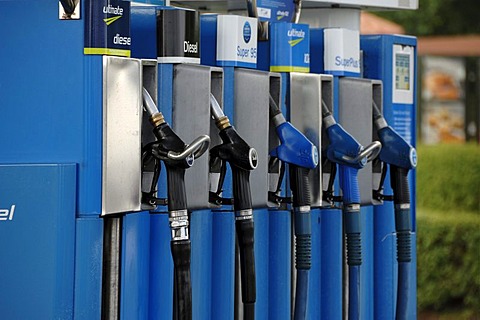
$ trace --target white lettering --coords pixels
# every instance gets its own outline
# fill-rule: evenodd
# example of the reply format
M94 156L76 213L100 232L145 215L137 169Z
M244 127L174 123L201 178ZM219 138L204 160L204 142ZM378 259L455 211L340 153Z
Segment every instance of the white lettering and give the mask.
M123 8L119 7L121 6L113 7L112 5L108 5L106 8L104 5L103 9L103 13L108 14L112 14L119 15L123 16Z
M0 209L0 221L13 220L13 218L15 210L16 205L12 205L10 209Z
M184 53L198 53L198 42L197 42L193 44L187 41L184 41Z
M354 57L348 58L343 58L340 56L336 56L335 59L335 65L338 66L348 67L359 68L360 62L359 64L359 60L352 58Z
M289 31L288 29L287 35L290 37L299 37L304 38L305 36L305 32L302 30L290 29Z
M129 46L131 45L131 38L129 37L125 37L119 36L121 35L117 33L114 37L113 39L113 43L115 44Z

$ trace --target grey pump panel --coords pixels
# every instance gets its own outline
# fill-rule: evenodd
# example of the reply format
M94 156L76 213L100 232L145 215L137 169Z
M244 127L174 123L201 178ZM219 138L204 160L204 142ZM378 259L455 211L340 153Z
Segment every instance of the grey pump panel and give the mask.
M183 141L191 141L201 135L207 134L211 139L210 146L212 147L221 143L217 129L210 115L210 93L213 93L220 105L223 105L223 70L220 68L186 64L178 64L174 66L173 87L173 121L172 125L173 129ZM209 174L209 157L205 155L196 159L191 169L186 170L185 179L186 193L188 196L188 209L193 210L203 209L212 207L208 200L210 187Z
M379 108L382 109L382 82L379 80L374 80L354 78L341 78L339 81L339 122L361 145L366 146L376 139L374 134L372 112L372 101L374 100ZM372 198L372 189L378 188L381 174L381 168L379 164L374 167L370 161L363 169L359 170L358 176L361 201L361 205L380 204Z
M291 123L309 139L317 148L320 152L322 145L322 98L326 104L331 106L333 101L333 77L328 75L297 73L290 73L290 115ZM317 167L309 172L309 179L312 195L311 207L320 207L322 204L322 167L320 162Z
M253 208L267 207L268 199L268 162L269 142L269 97L271 77L277 77L271 73L247 69L237 68L234 74L234 126L240 135L251 147L255 148L258 154L258 166L252 173L250 177L252 204Z
M321 98L331 113L334 114L333 89L333 76L327 75L322 75L321 91L322 93ZM322 196L324 191L328 191L328 187L332 174L332 165L328 162L323 162L324 158L320 157L319 166L321 166L322 180ZM328 147L328 141L327 134L323 131L325 130L322 126L321 146L318 150L323 156L324 149ZM330 207L333 205L331 203L322 198L322 207Z
M135 59L103 56L103 118L102 183L102 216L116 213L137 211L141 210L141 131L142 101L142 61Z
M282 94L281 89L281 75L278 73L269 73L270 84L269 91L272 97L276 104L280 106L281 98ZM281 169L279 165L277 166L268 168L268 192L276 192L280 178ZM269 152L281 144L276 131L274 124L269 120L268 131L268 150ZM268 201L268 207L275 208L279 206L278 204ZM270 157L267 158L270 159Z

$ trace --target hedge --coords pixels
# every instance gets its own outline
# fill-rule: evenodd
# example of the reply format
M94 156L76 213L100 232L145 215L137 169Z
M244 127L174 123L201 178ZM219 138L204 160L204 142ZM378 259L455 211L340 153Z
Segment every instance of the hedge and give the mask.
M418 153L417 182L417 207L430 208L434 210L451 210L456 211L460 210L480 213L480 147L476 144L457 145L418 146Z
M420 310L429 310L442 311L454 309L466 310L471 314L480 315L480 218L478 214L472 213L451 212L449 213L418 210L417 219L417 228L418 240L417 244L418 292L418 306Z

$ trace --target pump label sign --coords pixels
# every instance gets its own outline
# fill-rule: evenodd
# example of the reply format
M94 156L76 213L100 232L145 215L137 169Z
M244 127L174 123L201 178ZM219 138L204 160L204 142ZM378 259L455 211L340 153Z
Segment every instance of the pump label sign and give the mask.
M199 15L196 11L179 8L162 8L157 10L157 61L160 63L192 63L196 64L200 63L199 19Z
M333 28L331 29L325 29L324 32L325 49L324 56L325 66L324 64L325 73L341 76L356 76L360 75L360 46L359 33L358 31L339 28Z
M309 72L310 68L310 51L309 30L309 26L305 24L283 23L275 23L270 26L271 34L270 65L270 71L277 72Z
M130 1L112 0L95 1L91 0L85 2L86 21L85 22L85 33L84 54L103 55L112 55L130 57L130 48L131 44L130 29Z
M230 15L219 15L217 19L217 47L216 51L217 61L217 65L222 66L230 66L250 68L256 68L257 58L257 19Z

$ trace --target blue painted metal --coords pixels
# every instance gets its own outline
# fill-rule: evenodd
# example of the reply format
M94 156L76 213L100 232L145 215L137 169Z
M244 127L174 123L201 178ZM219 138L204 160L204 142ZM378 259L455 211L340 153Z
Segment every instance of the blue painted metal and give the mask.
M168 220L168 214L164 213L151 214L150 229L150 261L149 284L149 310L148 319L172 319L173 309L173 262L171 256L170 243L171 235Z
M190 230L191 248L191 270L192 292L192 310L193 314L196 319L211 319L212 315L211 305L212 287L212 258L212 238L213 218L210 210L202 210L192 212L190 221L191 225Z
M150 59L157 59L157 48L156 25L156 10L154 6L146 6L136 5L131 7L131 36L133 40L131 48L131 57L135 58Z
M321 290L322 286L321 279L321 267L322 263L321 256L321 231L322 223L319 209L312 209L311 212L312 245L312 264L309 276L309 286L308 297L307 318L312 320L320 318L322 306L321 303Z
M415 132L416 124L416 104L397 104L392 102L393 92L392 84L393 70L393 46L397 44L411 46L415 49L414 56L414 76L416 72L417 67L416 58L416 38L408 36L378 35L361 36L361 48L364 52L364 77L382 80L384 84L383 89L383 113L386 120L392 127L412 145L416 146L416 136ZM394 209L392 203L386 203L381 206L375 207L374 218L374 225L375 233L374 238L375 268L374 307L375 311L374 318L378 319L395 318L395 313L397 282L397 264L396 257ZM410 281L410 302L409 318L416 318L416 250L412 248L412 262ZM416 172L410 171L409 180L411 199L412 229L416 230L415 198L416 190L415 178ZM384 186L384 194L392 194L388 172ZM414 79L414 87L413 97L416 97L416 79ZM406 126L399 126L400 122L410 124ZM415 237L412 234L412 243Z
M417 233L413 231L411 237L412 243L412 258L410 270L410 297L408 301L409 305L408 308L407 319L417 319L417 291L416 287L417 281L417 274L416 270L417 262Z
M2 116L0 120L0 136L5 137L15 137L11 139L3 139L1 143L0 163L78 163L78 176L77 215L99 215L101 207L102 90L102 56L83 57L83 39L84 29L83 20L62 21L58 19L58 2L43 0L34 2L18 1L1 1L0 6L1 36L4 42L0 64L2 75L0 79L0 94L2 98ZM36 47L34 56L31 55L32 49L31 42L22 40L26 35L31 38L42 38L42 44ZM22 21L22 27L18 28L20 16Z
M269 213L268 209L256 209L254 212L254 226L255 228L254 233L255 241L254 245L255 255L256 289L256 300L255 319L268 319L269 293L269 283L270 279L269 274L269 238L268 234L269 230Z
M310 72L312 73L325 74L324 63L324 34L323 29L315 28L311 28L310 31Z
M290 211L276 210L269 210L269 228L270 232L269 237L269 294L268 319L290 319L292 312L291 300L292 262L291 248L292 242L292 230L291 225L292 219L292 215Z
M0 275L0 292L1 298L0 313L4 319L39 319L72 318L74 311L74 290L75 218L76 168L75 164L17 165L0 165L0 234L2 265Z
M361 285L360 298L361 303L360 314L361 315L360 319L373 319L374 315L374 247L373 243L374 225L374 220L373 216L374 208L373 206L366 206L361 208L361 221L362 243L362 264L360 268L360 272L361 276L360 281ZM361 192L367 192L370 190L361 190Z
M212 314L210 319L214 320L234 319L234 304L235 278L234 274L235 264L235 221L234 212L230 211L213 211L212 259L212 285L211 308Z
M200 49L201 51L200 56L202 65L216 66L216 58L217 36L217 15L213 14L206 15L200 15L200 27L201 31L200 36L200 42L201 44Z
M343 266L342 259L343 245L342 214L340 210L336 209L323 209L320 211L321 225L321 287L320 291L321 303L321 314L320 319L342 319L342 272Z
M121 285L121 311L120 313L121 319L147 319L148 313L149 272L150 244L150 216L149 212L141 212L126 215L123 219L123 231Z
M76 218L75 261L74 319L81 320L99 319L101 315L101 289L102 263L103 241L103 219L96 217Z
M163 5L167 4L164 2L166 1L160 0L136 0L136 2L148 4Z

